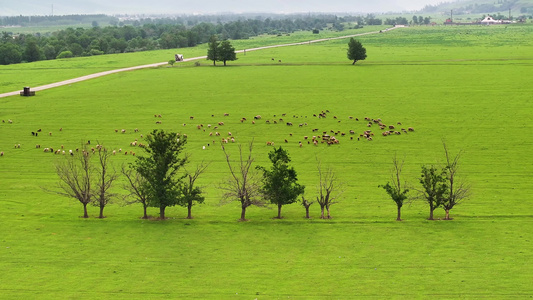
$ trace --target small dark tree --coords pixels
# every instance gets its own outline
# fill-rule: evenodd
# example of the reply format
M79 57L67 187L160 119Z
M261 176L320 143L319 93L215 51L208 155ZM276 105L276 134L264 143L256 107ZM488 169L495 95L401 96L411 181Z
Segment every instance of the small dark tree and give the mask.
M255 159L252 157L253 143L252 141L249 145L248 157L243 157L242 145L239 145L239 150L240 158L238 166L232 166L230 159L230 155L226 152L225 148L222 144L222 149L224 153L231 175L226 181L222 183L220 187L224 192L223 198L231 201L234 200L238 200L241 204L241 216L240 221L247 221L245 217L246 211L247 208L252 205L262 206L264 204L260 197L260 183L256 175L251 167Z
M443 143L446 159L446 176L448 187L447 193L444 196L444 200L442 205L445 211L445 220L451 220L449 213L454 206L459 204L463 200L469 197L470 193L470 186L466 182L457 180L457 175L459 168L459 161L462 153L460 151L454 158L450 155L446 145L443 141Z
M182 198L180 204L187 207L188 211L187 219L192 219L192 206L196 203L204 203L205 198L202 194L202 189L194 184L201 174L204 173L208 166L208 164L200 164L193 173L186 170L186 179L183 183L181 187Z
M308 201L302 193L302 199L301 203L304 207L306 210L306 217L304 218L310 219L309 209L310 207L314 202L315 201Z
M92 178L91 153L87 151L87 147L85 145L82 151L73 153L72 155L66 156L64 160L55 164L56 172L60 180L58 185L61 191L57 192L58 194L78 200L83 206L84 213L83 218L88 218L87 206L92 200Z
M439 207L443 204L445 198L444 198L448 188L446 184L446 170L439 170L434 166L426 167L428 166L422 166L421 178L419 180L423 188L419 191L423 199L429 204L430 210L429 220L434 220L433 214L435 209Z
M387 193L396 204L397 206L397 221L402 221L401 216L401 209L403 205L405 200L409 197L407 195L409 190L405 188L406 184L404 182L402 188L401 175L402 170L404 162L403 160L401 163L397 160L396 154L393 158L393 165L391 177L391 182L389 182L385 185L380 185Z
M237 60L235 49L228 40L225 40L220 43L218 50L218 56L217 60L219 61L223 61L225 67L226 65L226 61L233 61Z
M361 43L353 38L351 38L348 44L349 48L348 49L347 55L348 59L353 61L352 65L353 64L360 60L365 60L367 56L366 53L366 48L363 47Z
M278 211L277 219L281 219L281 210L283 205L287 205L296 202L299 195L301 195L304 191L305 187L297 183L297 174L293 167L289 167L288 164L291 160L287 151L279 147L278 149L274 148L269 154L269 158L272 163L272 166L270 170L260 166L256 167L263 172L263 184L261 191L265 198L273 204L277 205Z
M207 60L211 60L213 61L213 65L216 65L216 61L220 61L219 46L220 42L218 40L216 35L212 35L208 44L207 59Z
M149 189L148 182L136 171L134 167L127 168L123 166L122 169L122 174L127 178L127 182L123 187L130 193L125 196L127 200L127 198L133 198L134 200L130 202L129 201L125 202L128 204L137 203L142 203L144 213L142 219L148 219L147 208L149 205L148 199L149 195Z
M319 180L317 201L321 208L321 219L331 219L330 208L331 205L336 203L335 201L342 193L341 184L332 169L330 168L324 171L322 168L320 161L318 161L318 166ZM327 216L325 216L324 211L327 210Z
M160 208L160 219L165 219L165 208L179 204L181 193L179 187L183 178L178 176L178 170L186 164L188 158L180 158L179 155L182 151L185 145L187 140L186 136L171 132L167 133L163 130L154 130L146 138L147 146L143 148L148 156L137 155L135 165L136 171L146 180L148 189L147 192L150 206Z
M99 218L104 218L103 212L105 207L109 202L112 199L117 196L109 191L118 177L117 172L113 168L110 163L111 153L106 149L100 146L97 151L98 155L98 166L96 169L97 176L97 180L95 180L95 199L94 204L100 208Z

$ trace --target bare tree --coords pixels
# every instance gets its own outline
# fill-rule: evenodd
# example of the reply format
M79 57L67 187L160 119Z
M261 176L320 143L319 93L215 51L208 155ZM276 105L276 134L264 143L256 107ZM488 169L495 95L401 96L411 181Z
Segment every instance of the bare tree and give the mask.
M103 212L105 207L110 201L112 199L118 195L109 191L118 177L118 174L115 170L110 163L111 153L105 148L100 145L97 150L98 156L98 168L96 168L97 178L95 182L95 200L94 202L96 206L99 206L100 211L99 218L104 218Z
M456 177L459 169L459 161L463 152L461 151L454 157L451 156L449 152L445 142L443 140L443 145L445 153L446 159L446 164L445 169L447 169L446 178L448 182L448 188L447 192L444 196L443 207L445 211L445 220L451 220L449 212L454 206L458 204L462 201L470 196L470 186L466 182L462 181L458 181Z
M195 172L190 172L185 169L186 173L186 179L182 186L182 205L187 206L188 212L187 219L192 219L192 206L196 203L194 202L201 203L206 199L202 195L202 189L194 184L201 174L205 172L209 164L202 163L196 167Z
M262 206L264 203L260 197L260 190L261 184L258 177L251 167L254 160L252 156L253 145L253 141L249 143L248 155L245 157L243 153L242 145L239 145L239 161L237 166L233 165L230 159L230 157L223 144L222 147L231 175L228 179L221 184L220 189L224 190L223 198L230 201L237 200L241 202L241 216L240 221L245 221L246 208L252 205Z
M322 170L321 162L317 158L318 164L319 181L317 201L321 208L321 219L331 219L330 208L331 205L337 203L335 200L343 193L342 184L331 168L329 166L326 170ZM327 216L324 215L324 210L328 211L327 212Z
M138 203L142 203L144 213L142 219L148 219L147 210L148 205L149 207L148 196L148 191L147 193L148 184L146 180L133 168L127 169L123 164L121 173L126 177L127 183L123 186L129 193L125 198L133 198L134 200L130 202L127 202L127 204Z
M306 217L304 218L310 219L309 209L312 204L316 202L314 201L307 201L309 200L305 199L305 195L302 195L302 199L301 203L303 207L304 206L306 210Z
M87 208L87 204L91 203L92 199L92 173L91 158L92 154L87 151L87 146L82 146L82 151L71 152L71 155L66 156L65 159L56 163L56 172L60 180L58 184L60 191L56 192L57 194L76 199L83 205L84 213L83 218L88 218Z
M395 153L393 159L393 165L391 177L391 181L384 185L379 185L386 191L397 206L397 221L402 221L401 216L401 209L404 203L408 198L407 194L409 191L406 187L405 181L402 186L401 175L404 161L399 162Z

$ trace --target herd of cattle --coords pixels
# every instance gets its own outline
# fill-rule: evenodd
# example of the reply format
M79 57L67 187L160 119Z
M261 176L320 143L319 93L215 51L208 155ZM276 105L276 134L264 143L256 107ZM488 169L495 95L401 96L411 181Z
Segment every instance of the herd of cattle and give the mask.
M300 148L306 145L311 145L318 146L319 144L332 145L340 144L342 138L347 138L359 141L363 140L370 141L374 139L376 134L372 128L379 128L379 135L383 136L407 134L414 131L413 127L402 127L402 122L396 122L393 124L384 124L381 119L365 118L359 123L359 119L349 116L347 120L351 124L363 123L366 129L359 132L353 129L347 131L335 130L321 130L315 126L307 135L297 136L290 131L286 137L276 141L271 139L265 141L267 146L274 146L276 142L289 144L291 140L297 143ZM257 115L252 118L241 117L239 121L242 125L246 123L253 124L281 124L285 125L289 128L296 127L304 129L310 125L308 123L318 123L320 119L330 118L330 111L326 110L313 115L312 119L311 117L294 115L288 118L286 114L276 115L265 120L261 115ZM212 124L196 124L195 128L206 133L212 142L202 146L202 149L217 144L217 138L219 143L236 143L236 136L230 131L222 133L222 129L225 125L224 121L216 121ZM43 152L50 153L68 155L73 155L81 149L68 150L62 145L56 148L50 147L43 147ZM124 151L121 147L117 150L112 150L112 154L136 155L134 151ZM90 146L90 141L86 141L88 151L94 152L101 148L101 145ZM147 147L136 139L128 144L131 147ZM158 119L155 124L162 124L162 114L155 114L154 117ZM31 132L32 136L38 137L43 130L39 129ZM342 122L341 118L332 115L331 117L337 124ZM286 130L272 128L272 132L278 134ZM114 129L115 133L126 133L127 129ZM224 113L225 120L229 119L229 113ZM135 128L133 132L139 135L139 129ZM194 121L195 117L190 115L189 120ZM20 148L21 144L15 144L16 149ZM35 148L41 148L41 144L36 144ZM300 119L309 120L304 122L298 122ZM8 120L7 123L12 124L13 120ZM0 151L0 156L4 156L4 152ZM52 131L47 134L52 137ZM138 136L143 139L143 133ZM181 125L187 127L186 122ZM215 119L215 114L210 116ZM58 130L63 132L63 127ZM3 123L7 122L3 119Z

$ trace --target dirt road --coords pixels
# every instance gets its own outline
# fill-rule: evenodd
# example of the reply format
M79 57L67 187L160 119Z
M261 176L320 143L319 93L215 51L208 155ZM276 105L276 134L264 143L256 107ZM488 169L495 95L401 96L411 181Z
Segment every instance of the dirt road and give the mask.
M53 88L71 84L95 78L126 71L131 71L146 68L159 67L168 64L168 62L157 63L144 65L113 70L96 73L76 78L31 88L32 91L40 91ZM236 53L240 53L261 50L265 49L309 44L327 41L347 38L380 33L379 31L350 35L340 37L320 39L303 42L268 46L248 49L236 51ZM20 94L20 91L16 91L0 94L0 98L12 96ZM201 56L187 59L184 59L185 62L198 60L208 58L205 56ZM382 30L383 32L395 29L395 27Z

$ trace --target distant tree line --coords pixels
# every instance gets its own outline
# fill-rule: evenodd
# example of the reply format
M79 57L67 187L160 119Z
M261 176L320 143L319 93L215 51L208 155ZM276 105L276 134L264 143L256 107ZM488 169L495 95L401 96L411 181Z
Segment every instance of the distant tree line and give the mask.
M146 20L140 20L145 24L137 26L113 26L101 27L93 21L93 28L70 28L45 35L39 34L24 34L16 35L3 31L0 37L0 64L10 64L53 59L150 50L191 47L208 42L211 36L218 35L222 40L231 39L244 39L262 34L274 34L289 33L302 30L322 29L330 26L339 30L344 29L341 24L343 20L334 16L323 16L319 17L309 17L295 20L289 19L277 20L268 18L263 20L255 19L239 20L226 23L212 23L202 22L191 27L181 24L161 24Z

